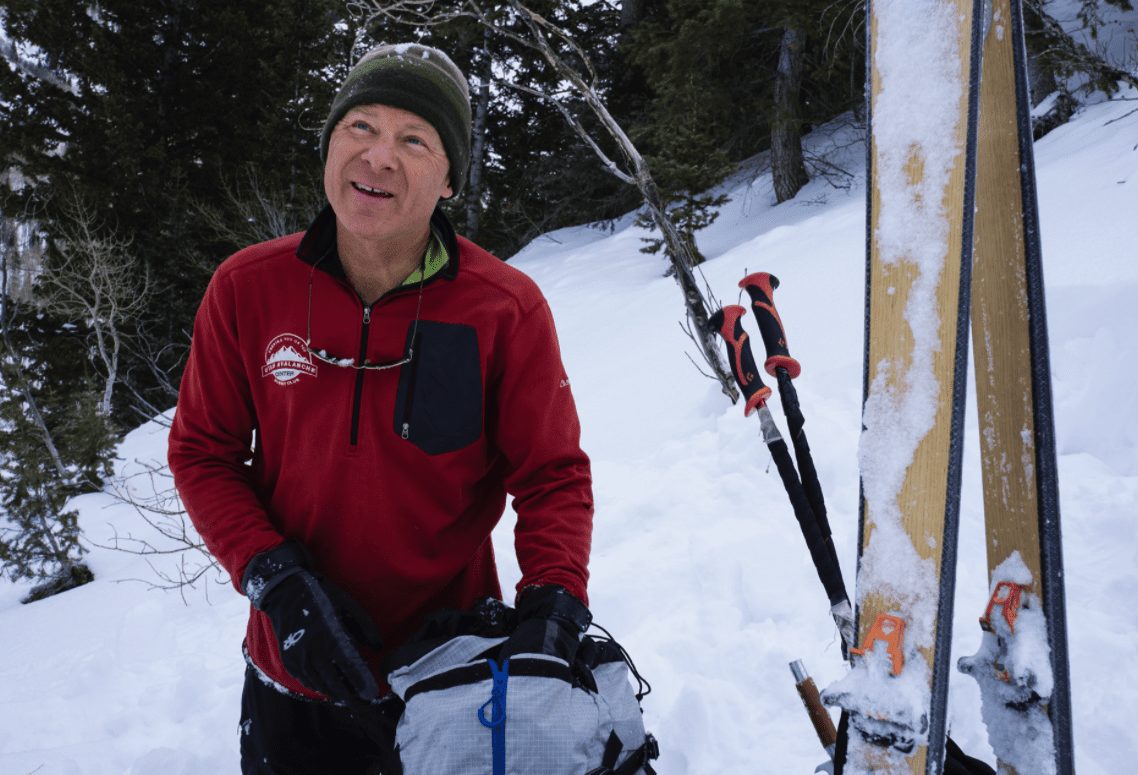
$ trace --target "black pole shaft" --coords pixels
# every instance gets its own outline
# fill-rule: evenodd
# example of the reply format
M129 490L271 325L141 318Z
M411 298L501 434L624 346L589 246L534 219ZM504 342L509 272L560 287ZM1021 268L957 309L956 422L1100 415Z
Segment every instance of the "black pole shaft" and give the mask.
M793 508L794 513L808 547L813 562L832 606L848 600L840 570L827 548L827 542L814 515L802 484L799 479L785 441L781 439L768 445Z
M778 368L777 375L780 395L803 487L822 536L835 565L839 565L833 541L823 494L820 482L804 430L805 421L791 377L786 369Z

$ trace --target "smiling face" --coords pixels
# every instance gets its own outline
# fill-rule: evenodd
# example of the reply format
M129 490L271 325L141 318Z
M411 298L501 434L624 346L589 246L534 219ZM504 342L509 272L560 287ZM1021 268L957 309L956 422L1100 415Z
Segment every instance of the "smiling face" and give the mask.
M339 240L348 240L356 248L372 247L382 254L423 243L428 233L430 218L440 198L451 195L448 158L438 133L426 120L408 111L383 105L360 105L349 110L331 132L324 172L325 193L336 215Z

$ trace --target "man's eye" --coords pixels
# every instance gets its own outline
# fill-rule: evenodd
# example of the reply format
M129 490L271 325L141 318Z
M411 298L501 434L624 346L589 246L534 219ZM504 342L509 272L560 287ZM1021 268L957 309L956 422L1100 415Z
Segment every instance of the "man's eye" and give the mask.
M415 145L425 145L422 139L415 136L408 136L405 140L407 143Z
M362 120L355 120L349 125L352 129L365 132L370 131L371 127L368 123Z

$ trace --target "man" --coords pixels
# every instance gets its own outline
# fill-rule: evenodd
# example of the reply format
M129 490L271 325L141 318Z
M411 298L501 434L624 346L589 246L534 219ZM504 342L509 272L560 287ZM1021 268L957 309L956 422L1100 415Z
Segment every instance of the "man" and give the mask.
M468 608L485 596L501 597L490 537L510 493L517 513L516 550L521 571L519 612L535 648L550 648L588 623L586 588L592 514L589 460L579 447L579 425L548 306L533 281L456 235L437 203L462 191L470 150L470 103L466 78L444 53L420 44L377 46L354 67L336 96L320 139L327 206L305 232L243 249L218 267L199 309L169 444L169 464L186 509L208 547L252 605L244 646L248 665L241 712L243 772L373 772L382 742L373 741L375 701L386 691L379 661L439 608Z

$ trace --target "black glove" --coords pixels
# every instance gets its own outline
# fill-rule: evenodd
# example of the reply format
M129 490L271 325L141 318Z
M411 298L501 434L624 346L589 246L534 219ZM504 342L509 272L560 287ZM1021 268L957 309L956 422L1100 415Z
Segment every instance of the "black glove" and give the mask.
M951 738L946 738L946 758L943 772L947 775L995 775L995 770L986 763L971 757L964 753Z
M378 649L382 643L377 627L365 611L346 593L309 570L310 562L306 551L299 543L291 541L254 557L245 570L242 586L254 607L268 615L279 646L284 668L305 687L341 702L371 701L378 697L379 687L367 664L353 640Z
M499 650L499 658L503 660L516 654L535 653L558 657L572 665L581 642L580 637L588 628L593 617L586 605L557 584L526 588L519 597L516 609L518 624L514 632Z

